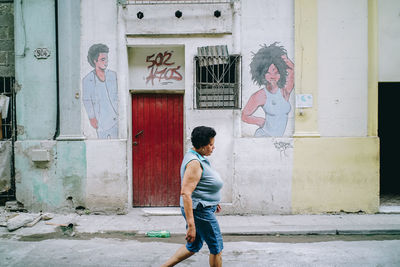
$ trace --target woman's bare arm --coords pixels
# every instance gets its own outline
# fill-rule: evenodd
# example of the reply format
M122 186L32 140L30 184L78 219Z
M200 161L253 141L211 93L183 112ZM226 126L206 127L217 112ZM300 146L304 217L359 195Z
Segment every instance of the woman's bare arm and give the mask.
M284 60L288 67L287 71L288 73L288 75L286 79L286 83L284 89L283 87L284 97L288 102L291 93L294 87L294 65L292 61L288 58L286 54L282 56L283 61Z
M194 219L193 214L192 200L191 195L200 180L202 172L202 169L199 161L193 160L187 164L182 183L181 193L183 201L184 209L188 226L186 237L186 240L191 243L195 240L196 235L196 231Z
M242 117L241 115L242 121L243 121L250 124L254 124L260 126L258 127L263 127L265 122L265 119L260 117L253 116L253 114L257 109L258 107L263 106L266 102L266 96L265 91L262 89L253 94L248 101L246 105L242 111Z

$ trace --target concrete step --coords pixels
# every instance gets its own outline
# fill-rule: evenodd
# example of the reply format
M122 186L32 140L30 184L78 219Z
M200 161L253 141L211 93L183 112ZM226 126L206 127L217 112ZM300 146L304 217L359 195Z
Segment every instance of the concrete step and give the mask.
M181 211L179 207L164 207L158 208L153 207L155 208L142 208L142 210L145 216L174 216L181 215Z
M400 206L380 206L379 211L379 213L392 214L400 214Z

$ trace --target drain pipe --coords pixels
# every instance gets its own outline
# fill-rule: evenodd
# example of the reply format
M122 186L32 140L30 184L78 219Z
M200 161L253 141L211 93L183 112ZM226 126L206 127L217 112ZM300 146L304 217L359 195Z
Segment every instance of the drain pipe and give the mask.
M56 56L56 103L57 107L56 108L57 112L56 117L56 123L55 132L52 140L56 140L60 133L60 102L59 97L60 93L59 76L59 51L58 36L59 32L58 27L58 0L54 0L55 4L55 36Z

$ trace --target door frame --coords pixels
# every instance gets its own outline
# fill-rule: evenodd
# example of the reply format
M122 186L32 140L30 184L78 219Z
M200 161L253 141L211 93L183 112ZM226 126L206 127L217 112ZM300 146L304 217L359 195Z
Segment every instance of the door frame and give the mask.
M183 138L182 142L183 146L183 154L185 153L186 137L186 122L185 117L186 119L185 91L184 89L178 90L151 90L131 89L129 92L128 111L129 109L128 118L129 122L128 127L127 153L128 179L128 202L130 208L142 208L140 207L134 206L133 199L133 157L132 159L133 151L132 147L133 145L133 135L132 128L133 130L132 119L132 99L133 95L138 94L178 94L182 95L183 99Z

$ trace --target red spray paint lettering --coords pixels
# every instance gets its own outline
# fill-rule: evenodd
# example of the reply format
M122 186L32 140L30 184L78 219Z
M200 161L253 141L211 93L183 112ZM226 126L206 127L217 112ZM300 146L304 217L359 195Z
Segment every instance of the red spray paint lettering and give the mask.
M163 80L174 80L178 81L182 80L182 76L179 72L180 66L172 67L176 62L169 62L172 56L172 52L165 51L157 54L153 54L146 57L146 62L151 63L147 68L149 69L149 74L146 78L146 82L147 84L150 80L153 86L155 78L160 82Z

